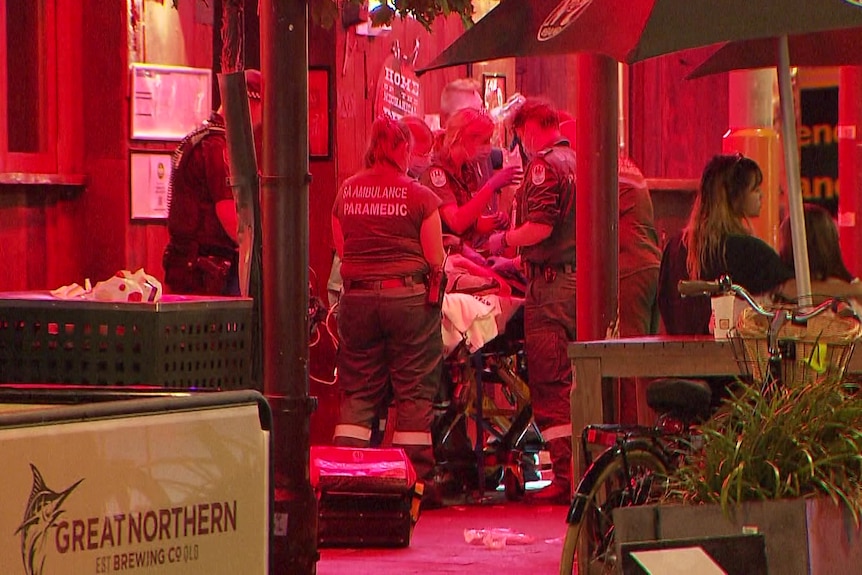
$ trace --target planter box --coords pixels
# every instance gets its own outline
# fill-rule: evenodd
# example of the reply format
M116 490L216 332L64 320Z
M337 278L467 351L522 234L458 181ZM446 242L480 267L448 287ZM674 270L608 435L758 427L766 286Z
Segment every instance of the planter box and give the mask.
M845 507L836 505L826 498L754 502L738 507L729 520L718 505L659 505L621 508L614 511L616 541L618 546L625 542L650 541L736 535L755 529L764 535L769 573L784 575L845 575L858 571L862 561L862 531Z

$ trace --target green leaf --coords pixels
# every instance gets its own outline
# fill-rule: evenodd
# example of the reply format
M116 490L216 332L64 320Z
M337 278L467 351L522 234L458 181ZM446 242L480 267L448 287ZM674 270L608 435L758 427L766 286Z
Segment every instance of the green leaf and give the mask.
M824 378L804 385L788 386L766 394L756 385L740 382L714 416L699 428L702 447L689 455L684 465L669 478L676 499L693 503L718 502L727 513L733 505L749 500L787 498L823 494L849 507L854 516L859 516L862 508L862 394L848 393L848 386L836 378Z

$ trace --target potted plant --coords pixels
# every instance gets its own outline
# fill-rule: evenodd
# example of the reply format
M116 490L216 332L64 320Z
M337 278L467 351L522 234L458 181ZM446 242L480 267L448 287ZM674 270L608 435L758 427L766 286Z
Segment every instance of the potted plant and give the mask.
M740 381L716 415L701 427L702 445L669 477L667 494L660 505L622 508L614 511L617 545L633 541L702 538L757 532L764 534L767 562L770 573L853 573L862 561L862 533L859 522L862 505L862 392L842 378L831 377L793 386L785 386L765 392L758 385Z

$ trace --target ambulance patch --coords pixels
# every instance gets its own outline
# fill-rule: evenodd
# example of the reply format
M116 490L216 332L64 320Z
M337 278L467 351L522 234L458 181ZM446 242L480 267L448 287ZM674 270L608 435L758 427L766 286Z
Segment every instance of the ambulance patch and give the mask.
M546 173L544 164L537 164L532 167L531 173L531 180L534 185L540 185L545 182L546 177Z
M442 187L446 185L447 181L446 175L442 169L438 168L432 168L429 175L432 184L437 187Z

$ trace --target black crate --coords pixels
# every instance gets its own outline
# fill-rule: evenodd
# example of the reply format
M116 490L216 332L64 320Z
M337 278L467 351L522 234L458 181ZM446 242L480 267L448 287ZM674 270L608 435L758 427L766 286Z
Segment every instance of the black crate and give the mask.
M55 299L45 292L0 293L0 383L44 383L116 386L142 385L178 389L226 390L254 388L251 376L252 300L247 298L180 296L164 296L159 303L128 303Z
M414 522L411 513L411 507L414 503L414 492L412 488L398 493L387 493L337 492L323 491L319 493L318 508L318 546L322 548L329 547L409 547Z

